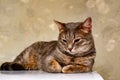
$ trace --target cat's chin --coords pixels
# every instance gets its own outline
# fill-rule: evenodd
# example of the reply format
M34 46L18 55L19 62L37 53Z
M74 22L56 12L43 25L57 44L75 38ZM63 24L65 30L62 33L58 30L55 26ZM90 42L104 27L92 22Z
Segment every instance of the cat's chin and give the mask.
M85 52L80 52L78 53L71 51L72 52L68 51L67 52L67 53L73 56L83 56L84 54L83 53Z
M76 55L76 53L74 52L66 51L71 55Z

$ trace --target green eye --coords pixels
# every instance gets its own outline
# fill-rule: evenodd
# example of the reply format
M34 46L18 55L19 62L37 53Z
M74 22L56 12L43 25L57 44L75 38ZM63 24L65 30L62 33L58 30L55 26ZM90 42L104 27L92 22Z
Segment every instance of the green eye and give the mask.
M80 39L75 39L74 41L75 43L80 41Z
M67 42L64 38L63 41L64 42L66 43Z

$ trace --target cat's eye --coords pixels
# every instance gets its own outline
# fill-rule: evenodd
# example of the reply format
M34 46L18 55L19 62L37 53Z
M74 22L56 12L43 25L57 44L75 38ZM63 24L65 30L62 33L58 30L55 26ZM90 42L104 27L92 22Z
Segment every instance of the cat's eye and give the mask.
M63 41L64 42L66 43L67 42L64 38Z
M75 39L74 41L75 43L80 41L80 39Z

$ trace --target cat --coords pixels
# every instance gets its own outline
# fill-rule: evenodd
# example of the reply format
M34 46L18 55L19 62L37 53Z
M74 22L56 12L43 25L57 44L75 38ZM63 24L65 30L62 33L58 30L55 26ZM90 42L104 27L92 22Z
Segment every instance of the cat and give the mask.
M34 43L28 47L22 52L17 56L13 62L6 62L1 65L0 69L4 71L5 70L11 71L22 70L40 70L53 73L78 73L91 72L93 67L94 61L96 54L96 53L93 36L92 35L92 21L91 17L87 17L83 22L74 22L64 23L54 20L54 21L58 27L59 31L59 33L58 40L54 41L44 42L46 41L39 41Z

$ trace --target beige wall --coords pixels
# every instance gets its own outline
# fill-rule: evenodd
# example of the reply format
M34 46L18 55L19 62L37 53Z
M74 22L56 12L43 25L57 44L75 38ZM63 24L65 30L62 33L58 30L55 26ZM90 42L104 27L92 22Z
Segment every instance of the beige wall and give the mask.
M93 20L93 33L95 40L97 52L96 62L94 68L94 70L98 71L105 79L106 80L119 80L120 76L120 48L120 0L0 0L0 64L3 62L8 61L12 61L24 48L33 43L40 40L45 40L47 41L57 39L58 31L56 26L53 21L53 19L55 19L64 22L79 21L83 21L86 17L91 16Z

